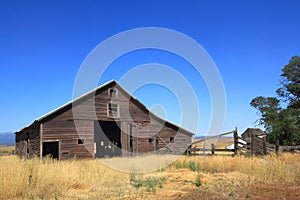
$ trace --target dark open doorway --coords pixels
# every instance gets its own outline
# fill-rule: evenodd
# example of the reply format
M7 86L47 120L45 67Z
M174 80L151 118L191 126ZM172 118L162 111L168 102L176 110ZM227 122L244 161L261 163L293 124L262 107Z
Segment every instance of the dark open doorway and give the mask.
M94 121L94 135L95 153L95 157L98 158L104 157L121 156L121 135L120 122L112 121Z
M43 142L43 149L42 154L43 158L45 156L49 156L55 159L59 159L59 142L57 141L53 141L55 142Z

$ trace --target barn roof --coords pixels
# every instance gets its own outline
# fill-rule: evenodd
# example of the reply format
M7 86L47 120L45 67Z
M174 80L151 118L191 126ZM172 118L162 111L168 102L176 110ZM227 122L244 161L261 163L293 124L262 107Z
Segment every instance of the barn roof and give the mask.
M254 133L256 137L257 136L261 136L266 135L266 133L260 129L258 128L248 128L240 135L243 137L247 137L249 134L249 137L251 133Z
M194 135L195 134L173 123L161 118L153 113L144 105L138 100L135 98L125 89L115 80L111 80L84 94L68 102L57 108L42 116L37 119L31 124L18 131L14 132L16 133L20 133L33 126L35 126L41 123L48 118L60 111L68 107L68 106L72 106L73 103L77 102L82 99L89 96L102 89L111 85L117 85L124 93L130 97L131 101L141 109L148 114L151 114L151 118L152 117L161 122L174 129L180 130L182 132L190 135Z

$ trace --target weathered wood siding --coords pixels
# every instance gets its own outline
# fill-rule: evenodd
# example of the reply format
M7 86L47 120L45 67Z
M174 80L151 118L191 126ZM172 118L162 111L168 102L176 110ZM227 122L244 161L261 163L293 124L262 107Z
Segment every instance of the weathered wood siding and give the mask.
M160 153L173 153L180 154L184 153L187 147L191 142L191 136L189 136L179 131L174 129L167 126L167 124L162 124L159 122L154 120L150 125L144 127L140 127L139 132L138 147L138 152L141 153L145 153L151 151L157 151ZM174 137L174 141L175 142L171 143L170 139ZM152 139L152 143L149 142L150 137Z
M159 135L161 135L161 139L159 141L159 148L158 152L161 153L166 153L183 154L187 149L189 144L191 144L191 136L189 136L183 133L179 130L177 131L169 127L165 126L164 126L162 130L160 131ZM171 144L170 137L172 137L174 138L174 142L172 143ZM165 143L169 144L167 145L167 147Z
M16 134L16 153L19 157L24 158L28 158L39 157L40 153L40 139L39 128L40 127L36 126L29 129L21 133Z
M43 123L43 127L42 140L43 142L50 141L59 141L60 143L59 156L61 159L74 158L74 157L79 158L92 158L94 138L93 135L93 121L81 120L77 122L77 127L80 132L77 132L74 122L68 119L71 113L71 108L64 113L47 122ZM78 139L83 139L85 144L78 144Z

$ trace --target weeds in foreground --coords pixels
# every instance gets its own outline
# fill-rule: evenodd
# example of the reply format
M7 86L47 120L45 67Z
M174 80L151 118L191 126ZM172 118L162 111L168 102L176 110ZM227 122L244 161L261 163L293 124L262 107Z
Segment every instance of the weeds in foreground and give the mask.
M148 192L156 192L156 189L157 187L162 188L166 181L167 180L163 177L155 178L157 177L148 177L145 179L143 179L141 175L137 175L136 173L131 172L130 175L130 181L131 185L137 188L144 187L145 187Z
M172 165L175 166L176 169L183 168L190 169L192 171L199 171L200 169L200 164L197 162L191 160L187 161L183 160L185 161L180 162L182 161L177 161Z
M200 174L197 173L196 178L194 184L197 186L195 187L200 187L202 184L202 182Z

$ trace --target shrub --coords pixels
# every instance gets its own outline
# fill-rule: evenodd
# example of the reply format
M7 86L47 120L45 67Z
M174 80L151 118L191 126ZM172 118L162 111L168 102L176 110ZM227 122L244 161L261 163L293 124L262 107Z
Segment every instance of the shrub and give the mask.
M200 174L197 174L196 176L195 183L196 187L200 187L202 184L202 182Z
M199 171L200 170L200 166L199 163L194 162L196 161L189 161L188 164L188 168L193 171Z
M130 173L130 182L132 186L137 188L141 187L145 187L148 192L156 192L156 187L162 188L164 183L165 183L165 178L160 177L160 178L151 177L147 177L145 180L140 177L142 176L136 177L138 176L134 173Z
M130 181L131 185L137 188L142 187L143 183L143 179L142 181L141 177L138 177L137 179L136 173L131 172L130 175Z

